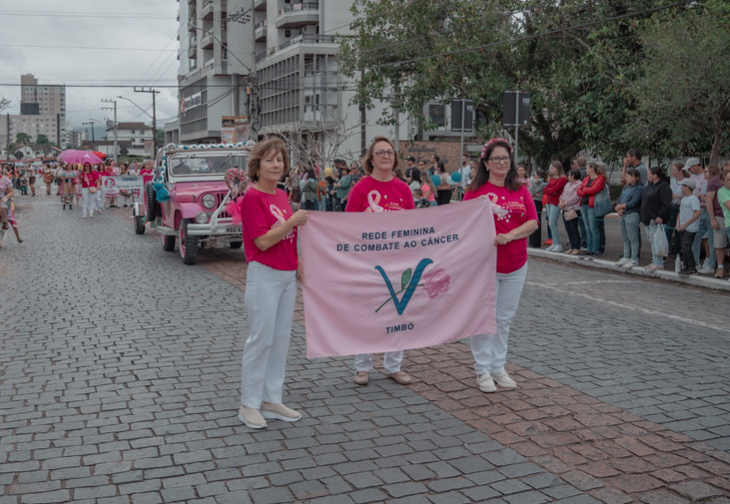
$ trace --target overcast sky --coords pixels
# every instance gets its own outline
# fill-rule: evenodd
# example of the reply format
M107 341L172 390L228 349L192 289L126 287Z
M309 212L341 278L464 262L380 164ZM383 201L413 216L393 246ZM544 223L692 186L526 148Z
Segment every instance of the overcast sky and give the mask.
M176 117L178 108L177 87L177 11L179 4L176 0L28 0L22 1L0 0L0 96L12 101L11 114L19 114L20 105L20 74L34 74L40 84L66 84L67 119L76 129L92 119L101 123L113 117L113 111L102 110L102 99L116 99L119 122L141 121L151 124L152 95L148 93L134 93L134 86L154 87L159 90L156 107L158 128ZM132 103L116 96L127 97L151 115L146 115ZM90 87L95 85L116 87Z

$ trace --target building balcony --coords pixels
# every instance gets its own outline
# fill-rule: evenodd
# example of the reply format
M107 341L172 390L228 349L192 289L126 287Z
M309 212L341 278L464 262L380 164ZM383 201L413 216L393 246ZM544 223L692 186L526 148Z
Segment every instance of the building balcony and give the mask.
M266 0L255 0L254 5L254 11L266 11Z
M267 35L267 20L265 19L255 25L255 42L262 42L266 41Z
M213 49L214 47L214 38L211 34L207 32L203 32L203 34L201 38L200 44L203 49Z
M319 24L319 3L298 3L289 5L279 11L279 14L276 20L276 25L277 29L294 29L301 28L302 26Z
M187 54L189 59L196 59L197 53L197 44L194 42L192 40L188 48Z
M294 45L299 44L336 44L334 35L299 35L282 44L278 47L278 51Z
M200 19L212 21L214 14L214 0L206 0L201 10L200 15Z

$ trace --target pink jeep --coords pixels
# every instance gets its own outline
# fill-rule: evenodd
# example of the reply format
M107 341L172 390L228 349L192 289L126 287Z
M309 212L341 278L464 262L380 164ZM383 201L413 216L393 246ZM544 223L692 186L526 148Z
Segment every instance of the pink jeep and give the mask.
M135 221L145 218L161 234L164 251L173 251L178 240L180 254L185 264L194 264L200 249L230 247L236 249L242 246L241 223L235 224L225 209L231 198L231 193L224 180L225 172L232 167L246 170L251 145L240 144L194 145L186 146L170 144L163 149L158 163L159 173L153 182L147 184L145 188L145 202L134 209ZM139 230L139 222L135 222L135 229Z

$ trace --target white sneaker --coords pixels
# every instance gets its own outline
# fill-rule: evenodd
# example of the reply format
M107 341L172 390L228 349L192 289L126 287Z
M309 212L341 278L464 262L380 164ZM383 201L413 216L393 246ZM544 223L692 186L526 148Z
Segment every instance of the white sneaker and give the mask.
M702 264L701 268L699 269L704 269L709 267L710 262L710 258L708 258L706 257ZM714 273L714 268L713 271Z
M653 264L646 266L644 269L647 271L655 272L656 271L661 270L664 268L654 264Z
M556 245L551 245L544 250L546 251L553 251L553 250L555 246Z
M477 377L477 384L480 390L484 392L489 393L496 392L497 388L491 375L486 373Z
M625 265L630 262L631 262L631 259L629 258L625 257L616 262L616 266L618 266L620 267Z
M630 260L628 262L622 265L623 268L628 269L639 265L639 261L638 260L634 261Z
M563 252L564 249L563 249L562 245L558 244L557 245L553 245L553 247L552 251L555 252Z
M701 269L698 270L698 273L701 274L714 274L715 271L714 268L704 265L703 265Z
M517 386L516 382L512 379L511 379L506 371L503 371L499 373L492 373L491 375L492 379L496 382L496 384L503 388L516 388Z

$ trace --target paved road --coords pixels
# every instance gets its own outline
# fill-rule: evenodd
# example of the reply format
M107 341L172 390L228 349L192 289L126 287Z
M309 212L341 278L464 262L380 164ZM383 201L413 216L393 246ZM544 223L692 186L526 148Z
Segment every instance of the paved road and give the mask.
M18 198L19 219L26 242L18 246L10 236L0 254L0 281L5 318L0 328L0 504L70 502L139 504L165 502L275 503L286 502L337 503L393 502L436 503L668 503L697 502L730 503L730 340L726 294L536 260L532 260L522 303L513 327L509 369L519 382L520 390L486 395L476 390L469 350L464 343L406 352L406 367L418 380L405 388L374 372L367 388L353 385L350 359L305 359L302 310L297 311L288 369L287 400L306 414L298 424L273 423L263 432L250 431L236 420L241 351L247 332L243 295L245 264L239 251L225 250L201 256L199 266L184 266L176 253L166 253L153 236L135 236L123 210L83 221L79 211L62 211L54 197Z

